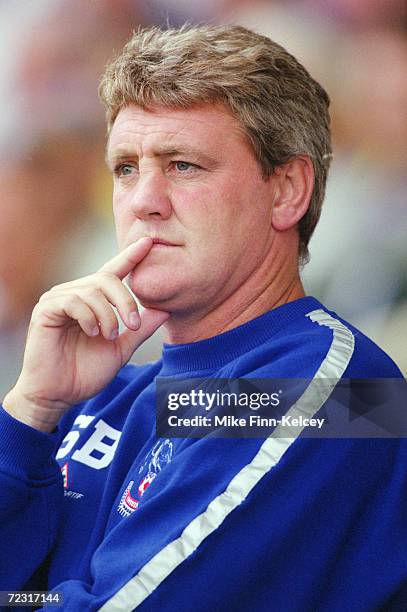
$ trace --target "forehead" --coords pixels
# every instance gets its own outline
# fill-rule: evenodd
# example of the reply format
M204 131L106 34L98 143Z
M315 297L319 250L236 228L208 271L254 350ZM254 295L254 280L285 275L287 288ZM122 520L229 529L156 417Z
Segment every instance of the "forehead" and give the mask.
M195 146L212 151L248 146L243 128L236 118L221 104L209 104L186 109L172 109L156 107L147 110L135 105L129 105L121 109L111 129L107 149L109 157L125 152L129 147L137 149L137 154L147 154L154 153L161 147Z

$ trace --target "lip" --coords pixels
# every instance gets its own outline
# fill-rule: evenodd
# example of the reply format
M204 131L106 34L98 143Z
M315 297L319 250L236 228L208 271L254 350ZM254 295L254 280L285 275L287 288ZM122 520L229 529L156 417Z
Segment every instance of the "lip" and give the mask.
M171 247L180 246L180 245L173 243L170 242L161 238L155 237L152 238L153 242L153 246L160 246Z

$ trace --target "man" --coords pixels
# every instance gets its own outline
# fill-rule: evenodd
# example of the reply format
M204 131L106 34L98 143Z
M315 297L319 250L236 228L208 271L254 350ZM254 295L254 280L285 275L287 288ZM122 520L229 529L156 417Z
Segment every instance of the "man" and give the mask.
M155 379L160 378L309 378L310 386L289 411L317 414L331 392L315 393L313 380L358 377L400 377L397 366L373 343L303 292L298 270L320 212L331 153L327 95L296 60L275 43L242 28L205 26L163 31L154 28L136 33L118 58L107 69L100 87L110 129L106 156L114 178L114 211L120 253L94 275L53 288L41 298L33 312L21 376L5 399L2 414L2 589L50 588L64 596L63 610L344 610L403 609L406 521L401 509L406 446L395 440L316 440L281 436L278 427L267 439L157 438L155 434ZM161 361L141 367L124 365L138 346L162 324L168 337ZM135 301L122 282L126 278L145 309L139 316ZM116 307L126 329L120 334L112 306Z

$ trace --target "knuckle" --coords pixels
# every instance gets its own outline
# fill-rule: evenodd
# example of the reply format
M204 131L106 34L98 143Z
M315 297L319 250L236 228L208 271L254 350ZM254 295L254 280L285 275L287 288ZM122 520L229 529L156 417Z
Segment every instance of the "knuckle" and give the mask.
M105 281L111 282L113 279L114 281L116 280L116 276L112 273L106 270L101 269L97 275L101 281L102 282L107 282Z
M86 286L82 291L84 297L88 299L95 300L99 300L102 296L103 295L100 289L96 286Z
M41 314L42 310L43 304L40 303L40 300L34 307L32 313L31 318L32 322L34 320Z
M49 299L51 291L50 289L49 291L48 291L41 295L39 299L37 304L36 304L35 308L37 308L39 304L40 304L48 299Z
M49 289L41 295L38 301L41 302L45 301L51 298L54 298L57 293L63 289L64 289L65 285L55 285Z
M56 285L52 287L41 297L47 296L47 295L56 293L60 288L61 290L61 285Z
M55 285L50 288L45 295L49 294L53 294L61 290L64 290L69 287L70 283L68 281L67 283L63 283Z
M69 294L65 296L63 300L63 304L65 308L71 308L76 307L79 301L79 297L75 294Z

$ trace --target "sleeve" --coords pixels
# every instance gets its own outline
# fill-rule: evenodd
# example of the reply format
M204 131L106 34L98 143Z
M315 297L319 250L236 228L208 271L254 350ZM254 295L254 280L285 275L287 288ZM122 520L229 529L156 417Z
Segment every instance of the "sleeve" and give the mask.
M50 434L40 432L16 420L0 406L0 590L17 590L22 588L45 559L54 541L56 535L63 498L63 489L62 476L58 465L53 455L61 436L58 430Z

